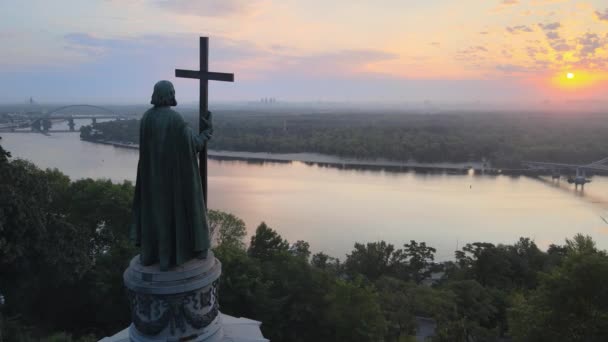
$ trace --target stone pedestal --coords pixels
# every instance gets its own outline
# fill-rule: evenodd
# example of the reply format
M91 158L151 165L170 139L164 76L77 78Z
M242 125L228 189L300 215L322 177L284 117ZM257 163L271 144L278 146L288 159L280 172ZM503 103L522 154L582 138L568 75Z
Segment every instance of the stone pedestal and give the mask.
M218 283L221 272L221 264L210 251L208 257L203 260L194 259L167 272L161 272L158 265L142 266L138 256L132 259L129 266L123 275L124 281L130 301L132 321L130 326L112 336L103 338L99 342L168 342L177 341L200 342L269 342L263 336L260 330L261 322L244 318L236 318L219 312L219 302Z
M123 276L131 307L132 324L129 328L129 339L134 342L203 341L220 341L224 338L222 328L222 317L219 313L218 288L221 271L221 264L210 251L208 257L202 260L194 259L167 272L160 272L159 265L145 266L141 265L138 255L132 259L128 268Z

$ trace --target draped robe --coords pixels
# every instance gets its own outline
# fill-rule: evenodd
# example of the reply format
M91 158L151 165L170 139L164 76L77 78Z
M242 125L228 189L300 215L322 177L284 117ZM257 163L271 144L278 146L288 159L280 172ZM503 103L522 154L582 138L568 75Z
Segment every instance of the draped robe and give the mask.
M133 207L134 223L130 231L131 238L141 249L140 259L143 265L160 264L160 269L164 271L175 265L179 265L206 251L210 246L209 231L197 160L197 152L201 151L211 134L209 129L197 136L187 125L179 113L166 106L152 108L145 113L140 124L140 140L139 159Z

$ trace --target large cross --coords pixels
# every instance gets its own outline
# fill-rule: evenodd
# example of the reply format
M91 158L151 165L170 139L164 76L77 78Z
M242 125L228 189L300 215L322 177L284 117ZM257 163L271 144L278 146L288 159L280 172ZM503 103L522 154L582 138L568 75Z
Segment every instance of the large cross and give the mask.
M234 74L227 73L209 72L208 69L209 45L209 41L208 37L200 37L200 55L199 59L200 63L199 71L175 69L175 76L179 78L184 78L199 79L200 84L199 89L199 103L200 107L199 118L199 132L202 132L203 128L203 118L207 115L208 109L208 81L211 80L219 81L234 82ZM199 155L199 164L201 180L205 206L207 206L207 147L206 145Z

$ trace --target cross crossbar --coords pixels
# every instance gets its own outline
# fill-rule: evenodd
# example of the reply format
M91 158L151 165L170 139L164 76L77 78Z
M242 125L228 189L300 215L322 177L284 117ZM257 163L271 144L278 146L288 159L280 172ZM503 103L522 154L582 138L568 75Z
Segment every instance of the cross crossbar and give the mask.
M234 74L228 73L201 71L190 70L176 69L175 72L175 76L179 78L202 79L218 81L234 82Z

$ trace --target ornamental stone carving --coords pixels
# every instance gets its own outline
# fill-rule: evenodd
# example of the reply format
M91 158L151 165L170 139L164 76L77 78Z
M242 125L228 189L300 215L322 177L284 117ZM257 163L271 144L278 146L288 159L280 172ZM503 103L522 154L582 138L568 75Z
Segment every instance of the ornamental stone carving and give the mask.
M130 328L130 337L132 341L140 342L159 341L201 341L209 338L218 332L221 325L219 311L219 277L221 273L221 265L211 252L206 259L194 259L167 272L161 272L159 265L143 266L139 261L139 256L133 259L123 276L131 309L132 324Z

